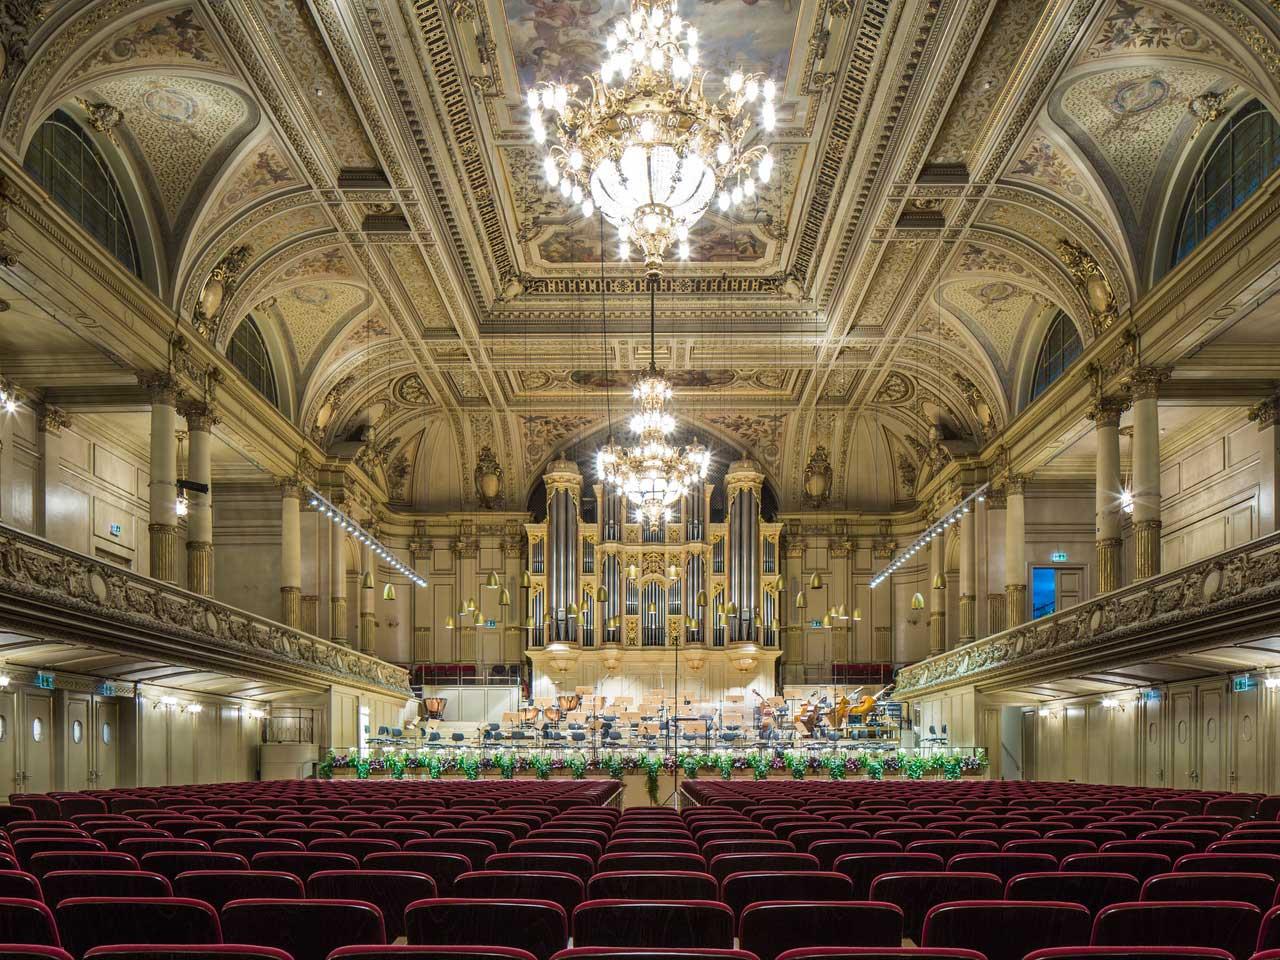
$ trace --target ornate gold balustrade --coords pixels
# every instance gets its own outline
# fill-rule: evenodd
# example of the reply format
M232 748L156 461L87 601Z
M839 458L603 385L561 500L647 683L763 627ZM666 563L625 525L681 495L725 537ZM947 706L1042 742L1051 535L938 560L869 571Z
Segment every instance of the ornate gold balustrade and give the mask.
M394 665L213 600L66 549L0 523L0 627L54 640L137 654L177 665L199 667L239 677L259 678L311 689L323 689L334 683L411 696L407 671Z
M1128 663L1209 646L1221 646L1275 635L1280 617L1280 537L1277 533L994 635L904 668L897 674L895 698L918 700L950 687L969 684L990 692L1030 680L1046 681L1079 673L1082 668L1095 672Z

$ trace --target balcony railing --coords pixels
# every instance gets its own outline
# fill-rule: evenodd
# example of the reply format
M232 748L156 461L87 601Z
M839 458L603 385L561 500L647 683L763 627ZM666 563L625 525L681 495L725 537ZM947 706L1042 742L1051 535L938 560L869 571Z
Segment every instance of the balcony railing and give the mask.
M265 677L286 683L306 681L317 688L337 683L380 688L404 697L409 694L408 674L397 666L208 598L89 557L0 523L0 626L31 632L56 640L130 650L165 662L225 671L231 675Z
M964 684L984 684L1027 677L1044 680L1067 675L1083 656L1095 670L1104 668L1109 660L1132 662L1153 655L1170 653L1172 645L1226 644L1272 633L1280 608L1280 537L1277 533L1101 596L903 668L897 674L895 696L916 699L937 689Z

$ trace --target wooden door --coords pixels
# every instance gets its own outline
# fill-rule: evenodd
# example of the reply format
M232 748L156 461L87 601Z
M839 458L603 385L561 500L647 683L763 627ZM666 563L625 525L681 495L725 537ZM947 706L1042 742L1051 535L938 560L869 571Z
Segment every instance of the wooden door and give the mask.
M1240 792L1264 792L1263 755L1258 717L1265 688L1256 684L1248 690L1231 696L1231 733L1232 747L1230 759L1229 789Z
M1228 789L1228 742L1226 733L1227 709L1225 684L1220 682L1198 686L1198 744L1199 760L1196 784L1200 789L1218 791Z
M17 778L18 771L17 750L19 723L17 712L17 692L7 690L0 690L0 799L7 797L9 793L21 792L21 785Z
M1196 707L1196 692L1193 688L1170 691L1170 709L1171 741L1170 745L1171 763L1168 779L1170 785L1176 788L1185 789L1195 788L1198 775L1196 743L1197 738Z
M1080 603L1083 598L1083 588L1084 578L1082 566L1073 568L1057 568L1056 587L1056 611L1060 611Z
M1139 728L1138 745L1141 767L1141 784L1150 787L1167 786L1166 729L1164 721L1165 697L1158 696L1153 699L1144 697L1138 704L1138 724Z
M53 760L53 699L51 694L42 691L32 690L19 693L22 707L22 725L20 735L20 776L22 793L42 793L54 789L53 778L54 765Z
M91 743L92 739L90 718L91 708L89 696L81 694L68 694L65 699L65 712L59 732L63 739L65 763L62 790L84 790L92 784Z
M117 738L119 727L119 705L116 700L109 698L95 698L93 705L94 720L91 733L92 737L92 774L93 784L96 789L113 789L119 781Z

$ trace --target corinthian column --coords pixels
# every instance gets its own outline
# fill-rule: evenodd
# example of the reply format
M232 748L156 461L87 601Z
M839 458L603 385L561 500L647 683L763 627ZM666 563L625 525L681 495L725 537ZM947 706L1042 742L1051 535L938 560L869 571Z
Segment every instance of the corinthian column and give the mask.
M995 548L997 538L1004 535L1007 525L1007 498L1003 489L989 489L985 497L985 508L988 554L987 635L999 633L1006 629L1007 617L1006 594L989 589L1009 579L1005 573L1005 557L1002 550L998 554Z
M212 596L214 582L213 531L211 494L192 490L188 494L188 532L187 547L188 589L204 596ZM182 412L188 425L188 480L209 487L211 483L211 429L218 420L210 403L202 401L193 401L184 405Z
M176 547L177 543L177 463L176 448L178 388L175 379L167 372L143 372L138 374L139 384L149 391L151 407L150 430L149 531L149 569L151 577L170 583L177 583Z
M1132 471L1133 522L1136 548L1134 579L1145 579L1160 573L1160 554L1161 510L1158 399L1159 385L1171 375L1167 369L1139 366L1130 374L1129 381L1133 406Z
M347 617L345 532L336 524L330 524L330 635L333 642L347 645Z
M302 566L300 509L301 487L296 478L287 478L277 481L281 494L281 623L296 629L302 626L301 605L301 582Z
M958 642L961 645L969 643L976 639L976 520L974 510L970 507L963 510L961 515L959 537L960 559L960 591L959 604L960 622Z
M929 554L930 587L929 639L931 656L944 652L946 644L946 595L945 566L945 533L940 533L930 541Z
M1101 594L1118 589L1121 584L1121 560L1122 544L1121 531L1123 490L1121 477L1119 445L1119 419L1128 402L1122 398L1112 397L1100 397L1086 415L1094 421L1097 447L1095 497L1097 572L1096 593Z
M1020 625L1026 620L1027 591L1025 549L1025 477L1011 475L1006 482L1005 541L1005 567L1006 577L1005 592L1007 609L1006 626L1012 628Z
M373 653L375 645L375 630L376 616L375 605L377 567L372 545L364 544L362 554L362 565L366 575L362 580L360 593L359 620L359 649L365 653Z

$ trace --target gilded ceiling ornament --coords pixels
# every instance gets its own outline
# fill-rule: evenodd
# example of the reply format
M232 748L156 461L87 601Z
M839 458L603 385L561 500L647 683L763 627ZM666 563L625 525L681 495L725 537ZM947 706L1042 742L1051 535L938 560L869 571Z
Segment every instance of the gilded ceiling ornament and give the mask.
M90 102L82 98L75 98L77 102L85 112L86 121L91 128L107 137L116 146L120 145L115 136L115 128L124 121L124 114L118 107L106 102Z
M1089 310L1089 318L1094 335L1099 335L1119 319L1116 299L1111 285L1097 261L1087 250L1066 239L1059 241L1057 252L1083 297Z
M1220 93L1208 92L1192 98L1188 102L1188 109L1196 119L1196 123L1190 134L1190 139L1194 139L1204 127L1220 119L1227 111L1227 104L1240 88L1234 85Z
M917 467L910 457L903 453L899 453L897 459L898 475L901 491L904 498L909 498L914 492L918 475Z
M1274 395L1256 404L1250 409L1248 417L1251 422L1256 422L1261 430L1276 425L1280 411L1280 395Z
M8 0L0 6L0 80L8 80L17 75L27 63L26 44L37 26L47 18L49 4L35 0Z
M200 292L192 319L192 324L200 335L210 340L216 339L223 309L228 302L252 253L248 246L242 245L232 249L213 267Z
M16 253L4 242L4 236L10 229L8 218L9 211L16 204L16 195L13 189L13 183L6 177L0 174L0 266L11 268L17 264L18 260Z
M961 392L979 424L980 435L982 439L990 439L997 431L997 427L992 409L983 396L981 391L974 382L959 372L953 372L952 381Z
M504 474L503 469L490 447L486 445L480 449L474 472L474 485L480 505L485 509L494 509L502 503L504 498L503 482Z
M889 372L873 400L878 403L893 404L905 402L911 396L913 391L910 380L898 372Z
M803 495L806 505L817 508L825 504L830 496L833 474L828 452L824 446L818 445L804 468Z
M317 410L311 431L311 437L319 445L323 445L325 434L332 421L338 406L348 390L354 385L356 379L353 374L348 374L329 389L319 409Z

